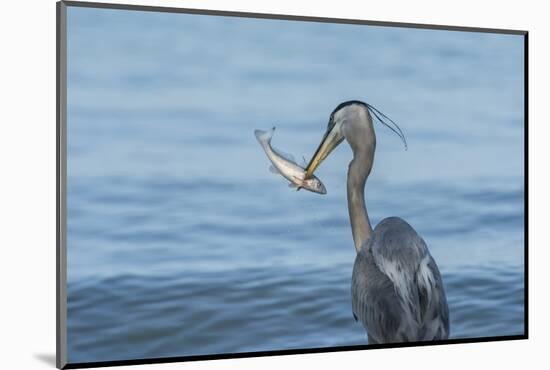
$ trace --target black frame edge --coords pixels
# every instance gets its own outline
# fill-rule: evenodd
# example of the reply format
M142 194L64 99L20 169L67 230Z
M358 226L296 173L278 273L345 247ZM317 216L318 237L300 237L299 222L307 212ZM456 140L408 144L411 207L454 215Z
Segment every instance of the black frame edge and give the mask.
M524 340L528 338L524 335L509 335L511 336L471 338L443 340L432 342L415 342L386 344L364 345L333 347L327 347L304 349L281 350L273 351L247 352L209 355L204 355L142 359L124 360L104 361L80 363L69 363L62 369L71 369L88 368L105 367L167 363L231 359L256 357L266 357L286 355L293 355L323 353L342 352L377 349L414 347L456 344L474 344L486 342L491 342L517 340Z
M523 321L525 337L529 339L529 34L527 31L524 36L524 54L523 69L524 73L523 80L524 85L523 102L523 131L523 158L524 162L523 164L524 197L523 199L524 205L523 218L524 216L523 229L524 236L523 239L523 272L524 276L523 281L524 304Z

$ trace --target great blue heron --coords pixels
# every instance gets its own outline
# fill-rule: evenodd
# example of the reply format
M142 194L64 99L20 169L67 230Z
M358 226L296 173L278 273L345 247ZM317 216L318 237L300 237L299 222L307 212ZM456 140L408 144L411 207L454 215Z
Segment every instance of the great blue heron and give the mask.
M352 306L353 316L362 323L367 331L369 344L435 340L448 338L449 332L448 306L439 270L424 241L408 223L397 217L390 217L383 220L372 230L365 203L364 194L365 185L373 164L376 142L371 113L381 122L398 134L407 145L402 131L389 118L372 106L360 101L349 101L341 104L332 112L325 135L306 169L306 178L310 176L335 147L339 145L345 137L353 152L353 159L349 165L347 180L347 194L349 214L354 243L357 252L352 277Z

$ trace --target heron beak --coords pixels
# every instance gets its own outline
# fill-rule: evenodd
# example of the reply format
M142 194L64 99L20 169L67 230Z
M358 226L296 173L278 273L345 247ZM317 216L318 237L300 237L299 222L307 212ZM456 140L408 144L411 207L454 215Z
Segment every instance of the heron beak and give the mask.
M311 177L316 169L329 154L343 141L344 137L341 131L341 122L334 123L334 122L330 120L328 128L321 141L321 142L312 158L306 168L306 172L305 177L306 179Z

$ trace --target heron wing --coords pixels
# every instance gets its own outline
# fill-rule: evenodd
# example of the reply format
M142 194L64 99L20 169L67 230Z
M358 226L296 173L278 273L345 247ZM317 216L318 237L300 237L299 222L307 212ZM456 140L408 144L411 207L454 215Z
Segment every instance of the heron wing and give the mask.
M358 254L355 261L352 278L352 310L355 318L362 323L367 331L370 344L379 343L397 342L406 340L406 336L401 332L403 327L402 323L403 317L402 311L398 297L390 280L377 269L373 262L369 252L365 250Z
M416 281L418 288L419 298L419 302L421 310L422 334L422 340L434 340L447 339L449 336L449 318L448 307L441 276L437 264L430 254L428 253L419 265L416 275Z
M357 256L352 281L353 310L356 317L362 322L371 338L379 343L441 339L448 337L448 311L440 273L424 242L409 224L399 218L391 217L380 222Z

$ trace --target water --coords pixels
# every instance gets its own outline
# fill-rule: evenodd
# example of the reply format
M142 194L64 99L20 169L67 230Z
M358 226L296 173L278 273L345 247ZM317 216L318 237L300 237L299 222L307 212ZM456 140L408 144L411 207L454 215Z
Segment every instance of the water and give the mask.
M355 256L346 206L345 178L351 150L344 144L322 164L317 173L328 189L327 196L289 189L284 180L268 172L268 162L252 131L278 126L272 144L299 157L310 157L319 142L331 110L341 101L360 98L376 106L400 124L410 144L405 152L399 138L378 124L375 166L367 184L366 197L372 224L394 214L404 218L424 237L441 270L449 303L452 339L523 334L524 318L523 56L521 36L389 28L90 9L68 7L68 353L70 362L98 361L366 344L365 331L352 317L350 291L351 273Z

